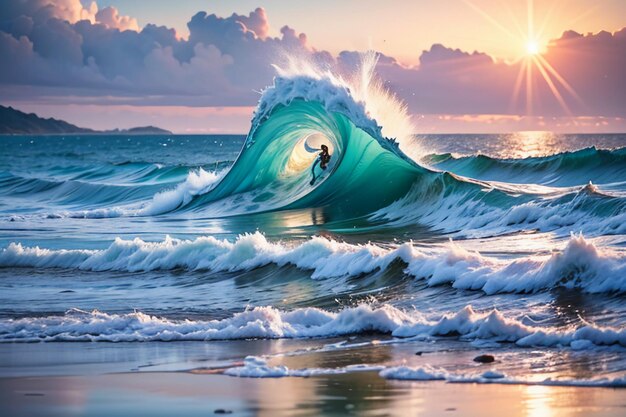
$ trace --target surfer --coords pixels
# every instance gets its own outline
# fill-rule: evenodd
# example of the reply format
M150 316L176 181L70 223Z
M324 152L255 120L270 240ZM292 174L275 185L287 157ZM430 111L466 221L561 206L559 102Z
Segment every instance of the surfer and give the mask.
M316 180L315 167L319 164L321 169L326 170L329 162L331 158L327 145L321 144L321 151L313 164L311 171L313 176L313 178L309 184L313 186Z

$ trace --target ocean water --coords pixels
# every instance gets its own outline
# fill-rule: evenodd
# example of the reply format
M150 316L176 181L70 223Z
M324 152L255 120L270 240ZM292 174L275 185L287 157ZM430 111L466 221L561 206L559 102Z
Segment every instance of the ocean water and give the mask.
M42 351L61 342L159 343L164 342L213 343L229 339L253 346L256 339L315 340L324 352L359 350L360 354L341 366L314 366L298 369L268 365L269 357L252 356L224 371L230 376L304 376L376 370L385 378L560 383L578 385L624 385L626 357L626 135L561 135L537 131L504 135L422 135L402 141L385 138L378 123L348 97L327 90L285 82L264 93L248 135L92 136L0 136L0 344L40 342ZM412 348L464 357L486 351L509 359L495 371L467 376L453 363L413 367L397 357L374 359L363 352L383 344L412 355ZM320 143L330 144L332 156L329 168L310 186L311 166ZM299 347L289 351L280 355L299 355Z

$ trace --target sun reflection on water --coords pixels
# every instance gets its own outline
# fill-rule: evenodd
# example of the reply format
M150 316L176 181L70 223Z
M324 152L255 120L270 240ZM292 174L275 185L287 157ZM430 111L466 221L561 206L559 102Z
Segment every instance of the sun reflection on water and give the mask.
M535 385L526 387L526 395L527 393L526 405L527 417L550 417L556 414L550 404L551 395L551 391L550 387Z
M507 149L504 156L508 158L521 158L545 156L551 154L554 150L559 140L559 136L552 132L546 131L523 131L508 135L507 140Z

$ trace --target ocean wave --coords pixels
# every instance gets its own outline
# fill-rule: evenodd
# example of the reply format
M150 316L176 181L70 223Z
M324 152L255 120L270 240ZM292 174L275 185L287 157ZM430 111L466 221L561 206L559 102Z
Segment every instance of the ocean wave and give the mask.
M135 213L137 215L153 215L165 213L176 209L187 204L196 196L206 193L216 185L227 171L225 170L219 172L215 171L206 171L201 168L189 172L184 182L177 185L174 189L162 191L155 195L150 202Z
M305 270L310 270L312 279L337 278L355 276L385 269L397 259L406 264L405 273L425 281L430 286L448 284L458 289L479 290L488 294L503 293L529 293L561 287L574 288L593 293L626 292L626 264L624 254L617 249L599 248L580 235L572 235L564 248L549 255L536 255L505 260L469 251L453 241L441 248L422 249L409 242L395 247L386 248L372 244L356 245L336 241L323 237L314 237L301 243L270 242L260 233L239 235L234 242L217 239L211 236L197 238L193 240L182 240L169 237L160 242L146 242L140 239L126 240L118 238L105 250L50 250L13 243L0 251L0 267L66 268L96 271L144 271L181 269L223 271L245 271L271 264L281 267L289 265Z
M159 192L150 192L151 198L146 200L146 185L134 190L141 193L142 198L135 202L117 206L109 207L92 208L83 210L61 210L43 215L44 218L55 219L65 218L88 219L146 216L152 216L170 212L188 204L196 196L207 192L219 181L226 171L206 171L201 168L188 171L185 180L172 187L164 189L162 185L158 186ZM112 198L109 194L114 194L120 202L133 200L128 197L128 187L121 187L122 192L118 189L104 193L100 191L100 199L106 202L111 202ZM27 221L31 216L12 216L13 221ZM96 205L99 201L89 196L89 205ZM35 214L34 217L42 217L41 214ZM81 189L81 198L85 195ZM85 193L91 194L92 190ZM149 189L154 190L154 186ZM88 185L92 187L98 186Z
M504 181L515 183L530 183L557 186L568 186L581 185L591 181L598 184L618 182L623 182L626 177L626 148L622 148L610 150L591 147L575 151L564 152L542 157L532 157L521 159L504 159L494 158L484 155L479 155L456 157L451 154L429 155L423 158L424 163L439 169L453 172L457 174L476 179Z
M374 332L391 335L396 338L424 337L455 336L464 341L483 340L514 343L520 347L569 347L579 350L611 345L626 347L626 329L605 327L584 323L577 327L559 328L524 324L522 320L505 317L500 311L475 312L470 305L456 313L435 317L428 317L416 310L407 311L398 309L390 305L378 307L363 304L336 312L327 311L313 307L284 311L271 307L255 307L221 320L200 321L188 320L174 320L152 316L139 312L124 314L111 314L95 311L72 310L61 316L36 317L13 319L0 319L0 342L8 343L21 342L59 342L63 341L104 342L178 341L183 340L194 341L264 338L296 338L329 337Z
M68 206L81 206L96 207L100 205L123 204L130 204L154 194L163 185L146 185L142 187L136 187L125 185L104 184L96 182L92 183L78 180L65 180L23 177L8 173L0 178L0 195L9 196L13 198L27 199L32 205L40 206L42 202L53 205Z
M417 149L411 134L410 121L405 106L383 87L372 74L377 60L375 54L364 55L357 75L345 77L310 66L293 70L280 70L272 85L263 91L243 148L230 170L213 188L197 196L181 210L199 212L206 217L220 217L272 211L320 207L346 220L368 214L402 197L425 170L405 153ZM329 147L331 156L327 169L315 168L316 150L323 144ZM376 199L364 190L376 191Z
M450 174L442 173L419 182L403 197L370 215L370 219L384 222L388 226L403 226L419 224L449 233L455 233L467 237L478 237L502 234L525 230L553 231L568 234L573 230L580 231L590 235L626 233L626 197L612 195L591 183L582 186L563 189L499 183L473 183L459 180Z

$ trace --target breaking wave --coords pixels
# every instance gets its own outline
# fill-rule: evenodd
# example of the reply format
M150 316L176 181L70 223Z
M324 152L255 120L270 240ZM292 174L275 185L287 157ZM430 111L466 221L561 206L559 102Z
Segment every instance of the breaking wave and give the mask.
M615 346L626 347L626 329L603 327L590 324L568 329L529 325L515 318L508 318L498 311L475 312L470 305L454 314L448 314L438 317L428 317L416 310L404 311L387 304L377 308L364 304L334 312L311 307L289 311L284 311L271 307L258 307L235 314L231 317L220 320L200 321L188 320L174 320L152 316L139 312L124 314L109 314L96 311L88 312L73 309L62 316L38 317L0 320L0 342L40 342L85 341L127 342L142 341L217 340L263 338L295 338L328 337L373 332L389 335L396 338L456 336L465 341L484 340L515 343L519 347L550 346L568 346L574 349L587 349L600 346Z
M577 288L590 293L621 293L626 291L626 264L624 254L617 249L599 248L581 235L572 235L564 248L547 255L540 254L504 260L470 251L453 242L441 247L426 249L418 247L409 242L401 245L385 247L372 244L354 245L322 237L315 237L300 243L269 242L261 233L241 235L233 242L208 236L189 241L168 237L162 242L147 242L140 239L126 240L118 238L105 250L50 250L13 243L0 251L0 267L64 268L97 271L144 271L180 269L222 271L247 271L267 265L290 266L310 271L313 279L339 278L364 274L386 269L395 261L403 261L405 274L424 280L429 286L450 285L457 289L479 290L488 294L503 293L531 293L560 287Z

